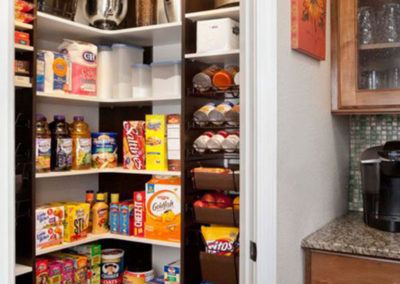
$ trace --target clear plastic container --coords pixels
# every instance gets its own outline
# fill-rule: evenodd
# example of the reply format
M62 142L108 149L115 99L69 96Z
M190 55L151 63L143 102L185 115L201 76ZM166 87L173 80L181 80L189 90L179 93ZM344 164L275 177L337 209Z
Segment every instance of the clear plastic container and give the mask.
M134 64L132 67L132 94L133 98L146 98L151 97L152 93L152 73L151 68L149 65L143 64Z
M113 70L112 66L113 62L113 55L112 48L108 46L98 46L98 59L97 82L97 93L99 98L112 98L113 90Z
M123 44L112 44L113 66L113 98L132 98L132 79L131 66L134 64L143 63L143 57L144 49L141 47Z
M179 97L181 96L181 61L169 61L167 62L157 62L151 64L152 68L152 93L154 98Z

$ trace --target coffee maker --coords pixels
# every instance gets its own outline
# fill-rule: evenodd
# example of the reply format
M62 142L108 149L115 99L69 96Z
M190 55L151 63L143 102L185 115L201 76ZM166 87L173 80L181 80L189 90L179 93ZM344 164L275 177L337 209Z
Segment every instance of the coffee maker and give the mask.
M382 146L374 147L368 149L362 153L360 165L362 181L362 187L364 203L364 221L367 225L380 230L391 232L400 232L400 141L391 141Z

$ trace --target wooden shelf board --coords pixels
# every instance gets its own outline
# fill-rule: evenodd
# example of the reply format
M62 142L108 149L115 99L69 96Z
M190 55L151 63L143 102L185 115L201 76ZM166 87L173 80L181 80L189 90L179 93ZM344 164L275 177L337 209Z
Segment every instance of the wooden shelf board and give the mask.
M21 51L33 51L34 49L34 47L33 46L29 46L20 44L15 44L15 49Z
M400 42L395 42L393 43L382 43L372 44L360 45L359 48L361 50L374 50L385 49L396 48L400 48Z
M16 264L15 267L15 276L18 276L32 272L32 267L20 264Z
M150 175L173 176L180 176L182 172L174 171L160 171L138 170L126 170L121 167L117 167L119 168L101 169L78 170L59 172L37 173L36 176L37 179L50 178L66 177L70 177L84 175L88 175L106 173L128 174L145 175Z
M198 53L186 54L184 58L199 61L210 64L215 63L223 63L227 64L232 63L238 63L239 61L240 54L240 50L237 49L233 50L223 51L204 53Z
M73 247L80 245L98 241L100 240L109 239L126 241L130 242L146 244L167 247L176 248L180 248L180 243L176 243L164 241L128 236L121 235L115 234L107 233L99 235L89 234L87 238L77 241L68 243L64 242L63 244L42 249L36 249L36 256L38 256L54 252Z
M191 13L187 13L184 18L194 21L207 20L211 19L226 18L231 18L237 21L239 20L240 14L240 8L238 5L237 7L233 7L216 9L198 12Z
M38 12L37 22L39 34L39 38L43 40L60 41L60 42L65 38L67 38L86 41L97 44L110 44L115 42L119 42L143 46L163 45L177 43L181 43L181 22L169 23L150 26L138 27L111 31L98 29L82 23L75 22L65 19L47 14L42 12Z
M33 25L32 24L28 24L17 21L15 21L15 28L19 30L31 30L33 29Z
M31 83L27 84L17 83L19 82L15 83L15 87L18 88L32 88L32 84Z

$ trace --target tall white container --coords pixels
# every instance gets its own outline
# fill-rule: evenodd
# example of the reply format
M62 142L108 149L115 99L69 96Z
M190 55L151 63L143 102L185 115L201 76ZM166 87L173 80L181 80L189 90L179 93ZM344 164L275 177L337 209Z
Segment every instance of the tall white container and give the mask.
M152 93L154 98L168 98L172 97L176 98L181 96L181 61L169 61L167 62L156 62L151 64L152 70Z
M98 59L97 80L97 93L99 98L107 99L112 98L113 92L113 62L112 51L111 47L107 46L98 46L98 56L97 61Z
M132 94L133 98L148 98L152 96L152 75L151 68L149 65L143 64L134 64L132 67Z
M113 98L132 98L132 81L131 66L136 63L143 63L143 57L144 49L141 47L123 44L112 44L113 62L113 67L112 71L113 75Z

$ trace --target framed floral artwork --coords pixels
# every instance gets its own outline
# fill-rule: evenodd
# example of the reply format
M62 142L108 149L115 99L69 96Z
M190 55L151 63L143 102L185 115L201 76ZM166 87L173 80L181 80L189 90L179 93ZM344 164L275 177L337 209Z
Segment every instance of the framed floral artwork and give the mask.
M291 34L292 42L292 49L299 51L319 60L326 60L326 17L327 11L326 0L292 0L292 36Z

